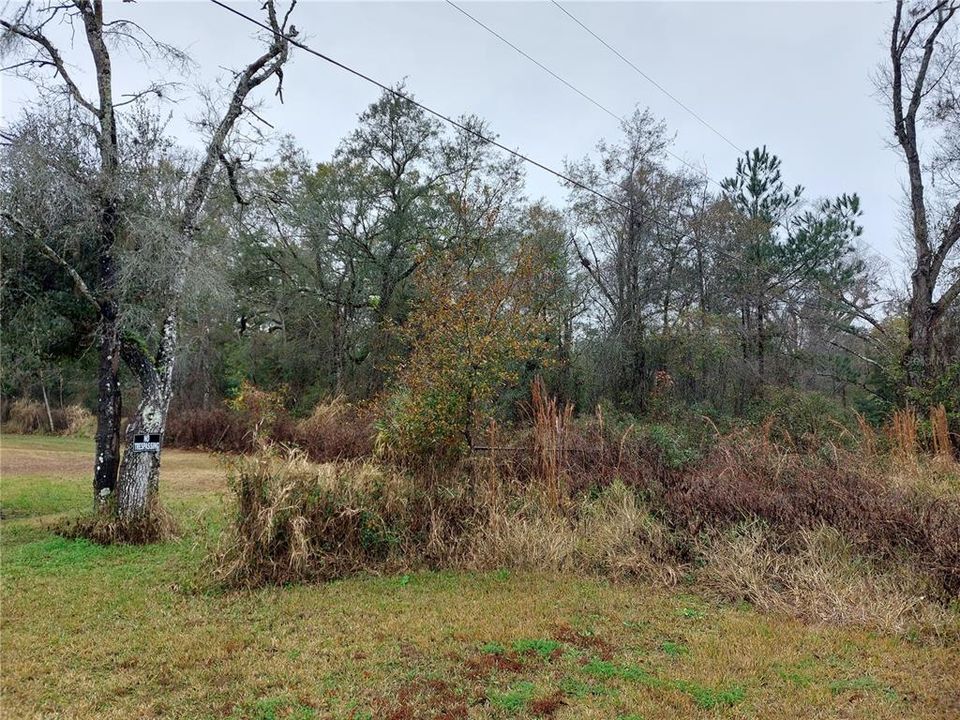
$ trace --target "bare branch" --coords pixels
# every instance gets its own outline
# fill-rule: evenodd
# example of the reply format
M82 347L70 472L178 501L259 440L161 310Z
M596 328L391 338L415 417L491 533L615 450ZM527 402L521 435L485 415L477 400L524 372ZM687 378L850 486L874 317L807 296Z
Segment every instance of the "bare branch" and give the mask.
M62 267L70 277L80 295L90 302L99 314L102 310L102 306L78 272L60 255L47 243L42 239L37 231L28 227L25 223L8 212L4 211L0 215L12 226L20 232L30 237L39 247L41 254Z
M55 66L59 75L68 88L70 94L78 104L94 114L99 114L99 109L83 95L67 70L63 59L59 51L43 33L41 27L30 27L18 22L12 22L0 18L0 26L9 32L30 42L45 52L50 59L48 64Z
M226 171L229 185L232 192L238 204L242 206L248 205L249 201L244 199L240 192L237 180L236 173L240 166L240 160L238 159L231 161L227 158L225 154L221 152L219 158Z

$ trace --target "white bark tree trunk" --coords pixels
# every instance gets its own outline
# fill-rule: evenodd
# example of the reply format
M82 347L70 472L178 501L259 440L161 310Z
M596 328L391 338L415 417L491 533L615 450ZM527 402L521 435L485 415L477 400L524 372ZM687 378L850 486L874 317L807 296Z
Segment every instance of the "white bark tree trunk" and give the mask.
M125 343L122 351L125 363L138 375L141 388L141 399L134 418L126 430L126 447L121 464L117 486L117 512L121 518L129 519L149 514L158 492L161 454L170 400L172 393L173 358L176 351L176 334L177 318L175 313L170 313L165 321L156 361L151 361L144 349L130 342ZM146 452L136 451L133 446L134 437L140 434L158 434L161 440L160 449Z

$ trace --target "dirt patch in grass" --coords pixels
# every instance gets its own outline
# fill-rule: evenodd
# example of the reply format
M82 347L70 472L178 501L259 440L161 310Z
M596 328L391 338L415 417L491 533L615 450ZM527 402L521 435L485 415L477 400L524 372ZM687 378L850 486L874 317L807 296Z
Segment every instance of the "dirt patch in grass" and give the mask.
M5 481L23 481L34 478L56 478L76 483L85 488L92 483L94 448L92 440L84 439L19 436L4 435L0 447L0 477ZM162 458L161 493L175 498L193 494L222 492L226 490L226 474L218 459L207 453L165 449Z
M498 672L507 673L518 673L523 670L523 666L515 653L506 654L492 653L481 653L469 657L464 663L468 677L472 679L484 680L494 673Z
M535 717L546 718L552 718L566 703L565 696L563 692L558 691L546 697L537 699L531 702L529 708L529 713Z
M402 685L393 698L380 700L374 703L373 717L389 720L412 720L421 718L435 720L465 720L468 716L468 704L458 689L446 680L417 678Z
M578 632L568 624L560 624L555 627L553 635L555 639L605 660L612 659L614 652L614 646L605 640L595 635Z
M89 453L73 450L53 450L38 448L9 447L9 438L4 438L3 445L0 449L0 475L5 477L62 476L80 476L87 472L92 475L93 463L93 450L91 445Z

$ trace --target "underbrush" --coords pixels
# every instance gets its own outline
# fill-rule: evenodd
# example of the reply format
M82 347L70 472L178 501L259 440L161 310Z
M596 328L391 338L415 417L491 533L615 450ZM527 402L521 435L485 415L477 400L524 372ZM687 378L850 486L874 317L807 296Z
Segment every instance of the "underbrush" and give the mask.
M298 420L292 417L281 407L275 408L267 415L260 407L237 404L233 407L222 406L206 409L190 409L170 413L165 436L165 445L182 449L198 449L230 453L253 453L265 443L277 444L299 448L314 462L352 459L370 455L373 447L373 419L366 409L347 403L343 398L337 397L328 402L318 404L310 416Z
M657 457L655 450L594 428L592 437L553 443L538 439L539 456L511 453L473 458L444 473L363 462L314 465L301 453L274 450L234 462L230 481L236 499L231 520L214 553L215 577L226 586L240 587L322 580L358 572L395 573L423 569L519 569L641 579L667 585L693 581L731 601L745 600L762 608L824 622L861 624L899 631L918 627L956 633L956 612L949 609L960 587L960 494L931 493L919 484L901 488L865 474L868 461L838 449L828 456L798 455L759 436L736 435L724 439L702 459L678 470ZM544 458L547 447L562 457Z
M105 508L100 511L61 521L53 527L56 534L67 539L84 539L100 545L124 544L129 545L144 545L167 541L175 538L178 533L178 525L175 519L158 501L144 513L130 518L119 517L111 508Z
M640 497L619 480L589 496L557 506L542 485L517 486L490 472L489 463L478 463L470 477L454 477L446 482L435 476L419 480L409 472L368 463L312 464L301 454L269 452L256 457L235 459L230 474L230 486L236 496L231 524L215 553L217 577L228 585L245 586L331 578L362 570L384 572L419 569L456 568L474 570L509 568L567 572L582 571L658 579L671 585L679 578L678 549L670 530L652 515Z
M948 607L929 601L930 579L917 569L909 559L903 557L881 562L864 557L851 542L835 529L825 525L801 529L792 533L778 533L761 521L752 521L720 531L713 531L699 541L698 550L702 565L697 574L698 585L730 601L745 601L762 610L794 615L810 621L873 626L900 633L919 627L958 632L957 620Z
M700 463L685 472L674 474L666 481L663 501L668 514L692 535L711 528L724 527L758 518L783 532L796 532L825 525L842 534L859 552L884 560L907 554L917 569L931 578L931 592L948 601L960 594L960 493L936 493L919 483L902 487L886 481L875 463L890 461L866 457L830 446L828 452L799 454L769 442L763 437L742 433L723 442Z
M48 415L46 407L43 403L26 399L19 399L12 402L6 410L3 428L5 432L16 434L47 434L92 437L95 431L96 420L93 414L80 405L71 405L64 407L51 407Z

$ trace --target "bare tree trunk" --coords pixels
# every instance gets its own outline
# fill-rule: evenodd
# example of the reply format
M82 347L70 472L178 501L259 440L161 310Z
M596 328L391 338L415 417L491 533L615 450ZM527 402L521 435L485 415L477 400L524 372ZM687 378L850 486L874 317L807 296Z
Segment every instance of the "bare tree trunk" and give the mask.
M47 415L49 427L51 434L55 434L55 427L48 396L46 389L44 377L41 370L39 374L41 388L45 409Z
M940 0L929 5L907 9L903 0L897 0L891 35L889 89L892 103L894 132L906 161L910 185L910 201L915 262L911 278L911 294L908 312L908 347L903 357L902 363L909 386L919 387L934 380L938 369L934 356L935 338L938 322L946 309L960 294L960 280L956 281L935 302L934 293L946 258L960 237L960 203L955 207L938 244L931 237L931 225L925 198L924 177L917 131L917 119L923 100L943 78L942 74L928 75L935 52L941 47L938 38L960 8L956 3Z
M175 250L177 261L171 283L170 294L174 302L164 320L156 359L151 361L145 348L131 342L123 342L122 347L124 361L138 377L141 389L141 398L135 417L126 430L127 449L124 454L119 476L117 511L122 518L135 518L151 511L159 486L160 452L136 452L130 444L136 434L159 434L162 445L172 391L172 380L177 344L177 329L179 304L186 282L189 263L197 243L198 221L213 182L218 163L222 161L227 140L236 123L245 110L246 99L250 92L268 79L275 77L282 81L282 66L288 59L289 37L296 35L295 29L286 30L290 12L280 21L273 0L268 0L264 5L274 36L265 52L239 73L230 101L211 137L185 200Z
M122 401L120 384L121 334L117 296L118 273L114 257L114 248L120 233L119 201L111 193L102 198L101 225L97 288L100 316L98 324L99 344L97 423L94 477L94 509L102 509L115 491L120 458L120 440ZM110 150L104 150L105 161L113 162ZM112 178L115 174L115 165L108 174Z
M939 314L932 298L933 288L926 273L919 266L912 275L911 280L912 289L908 320L908 348L904 361L908 381L911 386L921 386L935 375L937 368L934 356L934 339Z

